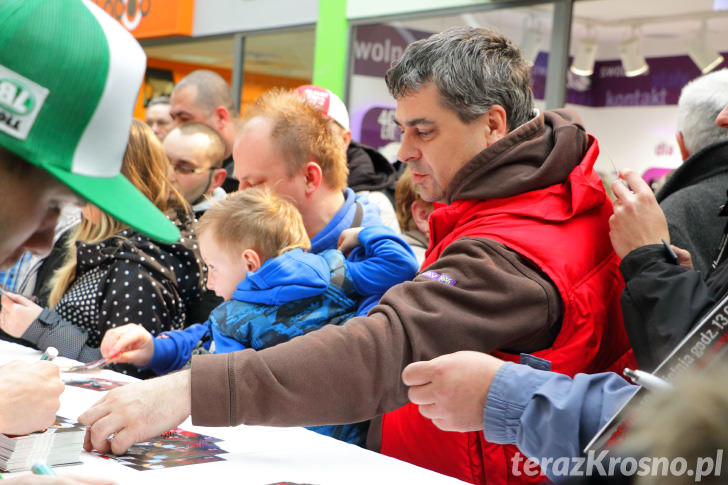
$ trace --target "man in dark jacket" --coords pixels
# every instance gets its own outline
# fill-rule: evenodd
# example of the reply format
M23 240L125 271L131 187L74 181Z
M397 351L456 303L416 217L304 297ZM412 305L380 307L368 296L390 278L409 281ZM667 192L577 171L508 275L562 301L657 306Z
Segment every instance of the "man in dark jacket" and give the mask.
M433 212L433 248L419 277L390 289L366 317L353 318L342 326L325 328L264 351L193 357L191 370L115 390L79 418L90 426L87 446L121 453L134 442L175 425L191 413L195 424L218 426L242 423L285 426L342 423L372 418L407 404L406 389L398 375L408 363L463 349L494 353L518 361L520 353L538 353L537 362L563 372L598 371L613 365L629 350L618 308L622 282L606 230L612 207L592 167L599 149L569 110L541 113L534 111L529 68L511 41L493 32L475 29L454 29L411 44L387 76L387 83L398 104L396 118L404 133L399 158L409 164L423 199L446 204ZM424 435L446 459L439 463L423 449L426 465L476 482L485 472L483 465L463 470L473 456L452 456L449 443L463 438L455 436L444 438L427 429ZM370 427L369 445L376 448L380 439L399 435L384 423L384 428ZM493 473L507 473L505 463L492 463ZM407 429L410 418L392 420ZM393 450L399 446L391 439L386 444ZM457 94L468 91L467 103ZM398 448L412 450L407 442ZM404 438L416 439L414 431Z
M678 105L677 138L684 161L682 165L674 171L657 195L657 199L667 219L672 243L688 251L691 255L695 269L706 275L712 268L712 264L722 231L722 225L713 223L725 198L728 185L728 131L715 124L716 117L728 103L728 68L702 76L683 87Z

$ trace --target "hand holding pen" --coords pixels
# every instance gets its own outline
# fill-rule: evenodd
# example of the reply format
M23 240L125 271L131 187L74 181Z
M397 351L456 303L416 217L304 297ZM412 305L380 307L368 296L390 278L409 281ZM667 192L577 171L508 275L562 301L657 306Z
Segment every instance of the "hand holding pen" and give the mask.
M2 399L0 403L0 432L8 434L25 434L46 428L55 422L57 412L60 406L59 398L64 389L64 385L60 378L59 369L55 364L46 360L39 360L31 362L13 361L0 367L0 395Z
M669 241L669 233L666 219L651 189L643 179L635 172L631 170L624 170L620 176L627 182L629 187L618 181L612 184L612 189L616 198L613 205L614 214L609 218L610 238L615 251L620 258L624 258L629 252L642 246L654 244L662 244L662 240Z

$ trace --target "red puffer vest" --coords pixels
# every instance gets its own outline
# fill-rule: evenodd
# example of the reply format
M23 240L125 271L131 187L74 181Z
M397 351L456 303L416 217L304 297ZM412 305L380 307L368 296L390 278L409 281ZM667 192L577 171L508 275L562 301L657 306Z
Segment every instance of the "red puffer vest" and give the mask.
M551 370L570 375L622 369L635 363L622 322L620 298L624 283L618 268L618 259L611 246L608 234L612 206L592 168L598 154L597 141L590 137L590 146L584 158L564 183L502 199L456 201L435 211L430 218L431 242L423 268L434 262L449 244L462 237L481 237L497 241L526 257L547 274L557 288L564 304L562 326L552 347L532 354L551 362ZM494 484L531 483L545 480L544 476L530 477L523 473L523 460L513 459L518 450L514 445L502 446L487 442L482 432L460 433L443 432L419 414L416 405L409 405L384 415L382 424L381 453L475 484ZM519 356L496 351L498 358L519 362Z

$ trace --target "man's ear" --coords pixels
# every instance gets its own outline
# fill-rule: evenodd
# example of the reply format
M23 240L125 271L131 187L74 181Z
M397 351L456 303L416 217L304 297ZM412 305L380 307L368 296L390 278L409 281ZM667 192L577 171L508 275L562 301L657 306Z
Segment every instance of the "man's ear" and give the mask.
M224 182L226 178L227 174L226 170L223 168L219 168L217 169L213 169L213 172L210 185L208 189L208 193L212 193L215 189L221 186Z
M504 108L499 105L495 104L490 107L488 112L483 116L487 117L484 128L488 146L489 146L501 139L508 133L507 118Z
M345 148L348 148L351 142L352 138L352 132L349 130L345 130L343 140L344 138L344 142Z
M262 263L260 256L256 250L250 249L245 249L242 254L242 259L247 271L254 272L258 270L261 267Z
M682 132L678 131L677 133L676 131L676 140L680 150L683 161L690 157L690 153L685 145L684 138Z
M414 200L411 205L411 211L413 220L418 230L424 234L429 234L429 216L431 212L425 204L418 200Z
M230 113L225 107L221 106L217 106L214 111L219 124L219 130L222 131L227 125L230 121Z
M306 195L310 195L314 193L322 183L323 179L322 169L318 163L314 161L308 161L303 168L303 173L306 186L305 193Z

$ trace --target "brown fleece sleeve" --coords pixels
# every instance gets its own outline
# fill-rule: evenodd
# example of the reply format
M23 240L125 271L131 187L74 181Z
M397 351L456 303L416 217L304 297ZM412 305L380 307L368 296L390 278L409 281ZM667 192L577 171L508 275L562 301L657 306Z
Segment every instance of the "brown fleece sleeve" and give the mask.
M224 355L194 356L192 362L192 417L194 425L227 426L240 424L282 426L300 426L347 423L369 419L407 403L406 388L401 382L400 373L407 364L460 350L491 351L498 348L529 352L550 346L561 318L560 300L553 284L515 253L495 242L479 238L463 238L450 245L437 262L425 269L452 279L453 285L421 275L414 280L391 288L367 317L354 318L341 326L328 326L274 347L260 351L247 350Z

